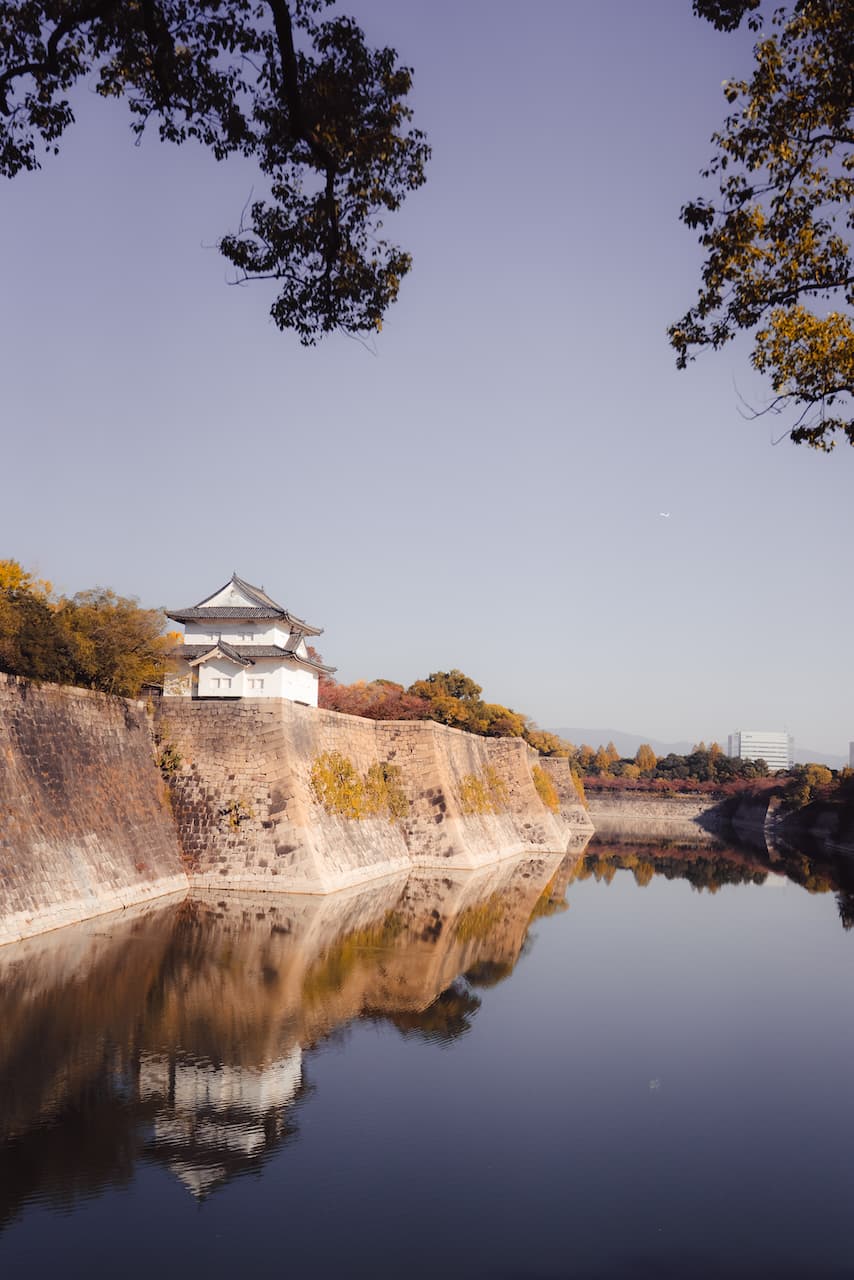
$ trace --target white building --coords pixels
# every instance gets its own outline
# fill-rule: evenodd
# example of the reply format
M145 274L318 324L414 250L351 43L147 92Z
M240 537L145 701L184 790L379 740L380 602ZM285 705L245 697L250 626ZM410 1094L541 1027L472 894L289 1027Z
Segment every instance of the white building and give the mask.
M755 761L761 759L767 763L770 772L790 769L794 762L794 738L785 732L769 731L753 731L739 730L730 735L728 741L728 755L733 758Z
M165 679L164 695L200 698L283 698L317 707L320 672L332 673L336 668L326 666L308 653L306 638L320 635L323 631L292 615L263 591L235 575L211 596L188 608L167 612L167 617L186 626L182 645L173 655L177 669Z

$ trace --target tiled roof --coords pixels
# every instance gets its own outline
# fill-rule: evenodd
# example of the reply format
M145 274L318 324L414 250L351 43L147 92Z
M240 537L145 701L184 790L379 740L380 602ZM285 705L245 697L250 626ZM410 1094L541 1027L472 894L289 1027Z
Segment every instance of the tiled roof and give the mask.
M195 606L184 610L177 610L166 614L169 618L179 621L205 619L209 620L220 619L277 619L282 618L282 614L265 607L242 607L228 606L206 607Z
M212 654L218 653L230 660L243 666L253 665L251 659L243 657L238 648L219 639L214 645L182 646L178 651L186 660L191 662ZM193 650L192 655L185 650Z
M178 621L204 619L212 620L217 619L279 619L283 617L283 613L264 607L247 607L225 606L207 607L195 606L184 610L177 610L166 614L172 619Z
M184 644L176 647L172 652L173 656L192 662L217 648L226 656L243 664L253 664L255 660L265 658L280 658L290 660L315 670L331 673L337 669L319 662L309 657L296 654L292 648L272 645L245 645L235 646L219 641L214 644L204 644L200 645Z
M243 606L209 606L204 600L191 607L166 612L166 616L172 620L179 622L207 619L234 619L279 618L288 623L290 627L308 635L316 636L322 634L322 630L291 614L269 596L266 592L242 579L235 572L230 581L213 594L218 594L232 584L256 604Z
M234 573L231 580L237 588L246 594L257 599L262 606L267 606L281 613L287 612L284 608L273 600L264 590L249 583Z
M220 639L217 642L215 647L217 648L227 657L239 660L241 657L239 650L234 646Z

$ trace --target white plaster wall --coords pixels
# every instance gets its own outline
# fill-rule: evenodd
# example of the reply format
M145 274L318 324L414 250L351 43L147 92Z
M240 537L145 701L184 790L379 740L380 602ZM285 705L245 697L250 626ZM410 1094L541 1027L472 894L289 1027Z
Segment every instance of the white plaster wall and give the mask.
M270 659L262 660L257 661L252 667L246 669L244 677L244 696L251 698L282 698L305 703L316 708L318 700L318 679L315 673ZM250 681L259 677L264 679L264 689L251 688Z
M229 607L239 607L247 604L257 608L257 602L249 600L244 594L237 589L233 583L229 582L222 590L203 601L206 607L218 605Z
M198 697L239 697L245 695L244 676L246 670L225 659L214 659L201 664L198 669L199 674ZM231 680L231 685L227 687L218 686L216 681L223 678Z
M303 702L315 707L318 705L318 677L316 673L295 666L283 668L283 696L293 701Z
M319 681L316 673L273 658L257 659L250 667L240 667L226 659L209 660L194 668L182 662L177 672L168 678L163 691L168 696L192 696L192 672L196 671L198 680L197 697L284 698L317 707ZM229 677L232 682L229 688L217 687L215 680ZM263 679L263 688L256 684ZM305 651L304 644L299 650ZM193 643L201 642L194 638Z
M182 662L178 671L167 677L164 689L165 696L192 696L192 671L197 671L198 681L197 697L284 698L314 706L318 706L318 678L316 673L271 659L258 659L251 667L241 668L225 659L217 659L206 662L193 669ZM229 688L216 687L216 678L230 678L232 682ZM263 688L252 682L263 679Z
M271 659L259 659L251 667L239 668L225 660L217 660L200 664L198 697L282 698L305 703L316 708L318 701L318 678L315 673ZM228 689L216 688L213 682L214 677L232 677L232 686ZM263 689L252 683L260 679L264 680Z
M282 663L275 659L259 659L250 667L246 669L244 680L245 696L251 698L261 697L270 698L278 698L283 697L281 675ZM263 680L263 688L259 688L251 682Z
M290 633L286 627L268 622L260 623L245 622L234 620L223 620L219 622L187 622L184 635L184 644L214 644L220 639L233 645L253 644L286 646Z

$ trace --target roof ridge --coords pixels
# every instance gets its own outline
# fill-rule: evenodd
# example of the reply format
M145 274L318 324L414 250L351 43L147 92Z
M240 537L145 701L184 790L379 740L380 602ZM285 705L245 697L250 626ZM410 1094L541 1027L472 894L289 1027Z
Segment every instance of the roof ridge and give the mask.
M261 604L272 606L284 614L288 611L275 601L264 591L263 587L258 587L244 579L234 572L232 576L231 582L247 594L253 597Z

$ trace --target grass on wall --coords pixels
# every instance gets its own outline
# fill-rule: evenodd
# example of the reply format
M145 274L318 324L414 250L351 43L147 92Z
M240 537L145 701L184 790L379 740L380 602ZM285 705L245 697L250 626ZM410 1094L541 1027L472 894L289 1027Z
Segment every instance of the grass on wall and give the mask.
M532 769L532 775L535 788L543 804L556 814L559 810L559 797L552 780L543 768L535 764Z
M506 810L510 798L506 783L494 767L488 765L478 774L468 774L461 779L459 790L462 813L468 815L499 813Z
M338 751L323 752L313 760L310 772L310 786L313 797L328 813L354 820L362 820L369 817L386 816L391 823L408 816L409 804L402 782L401 767L385 762L374 762L363 776L357 770L350 759Z

